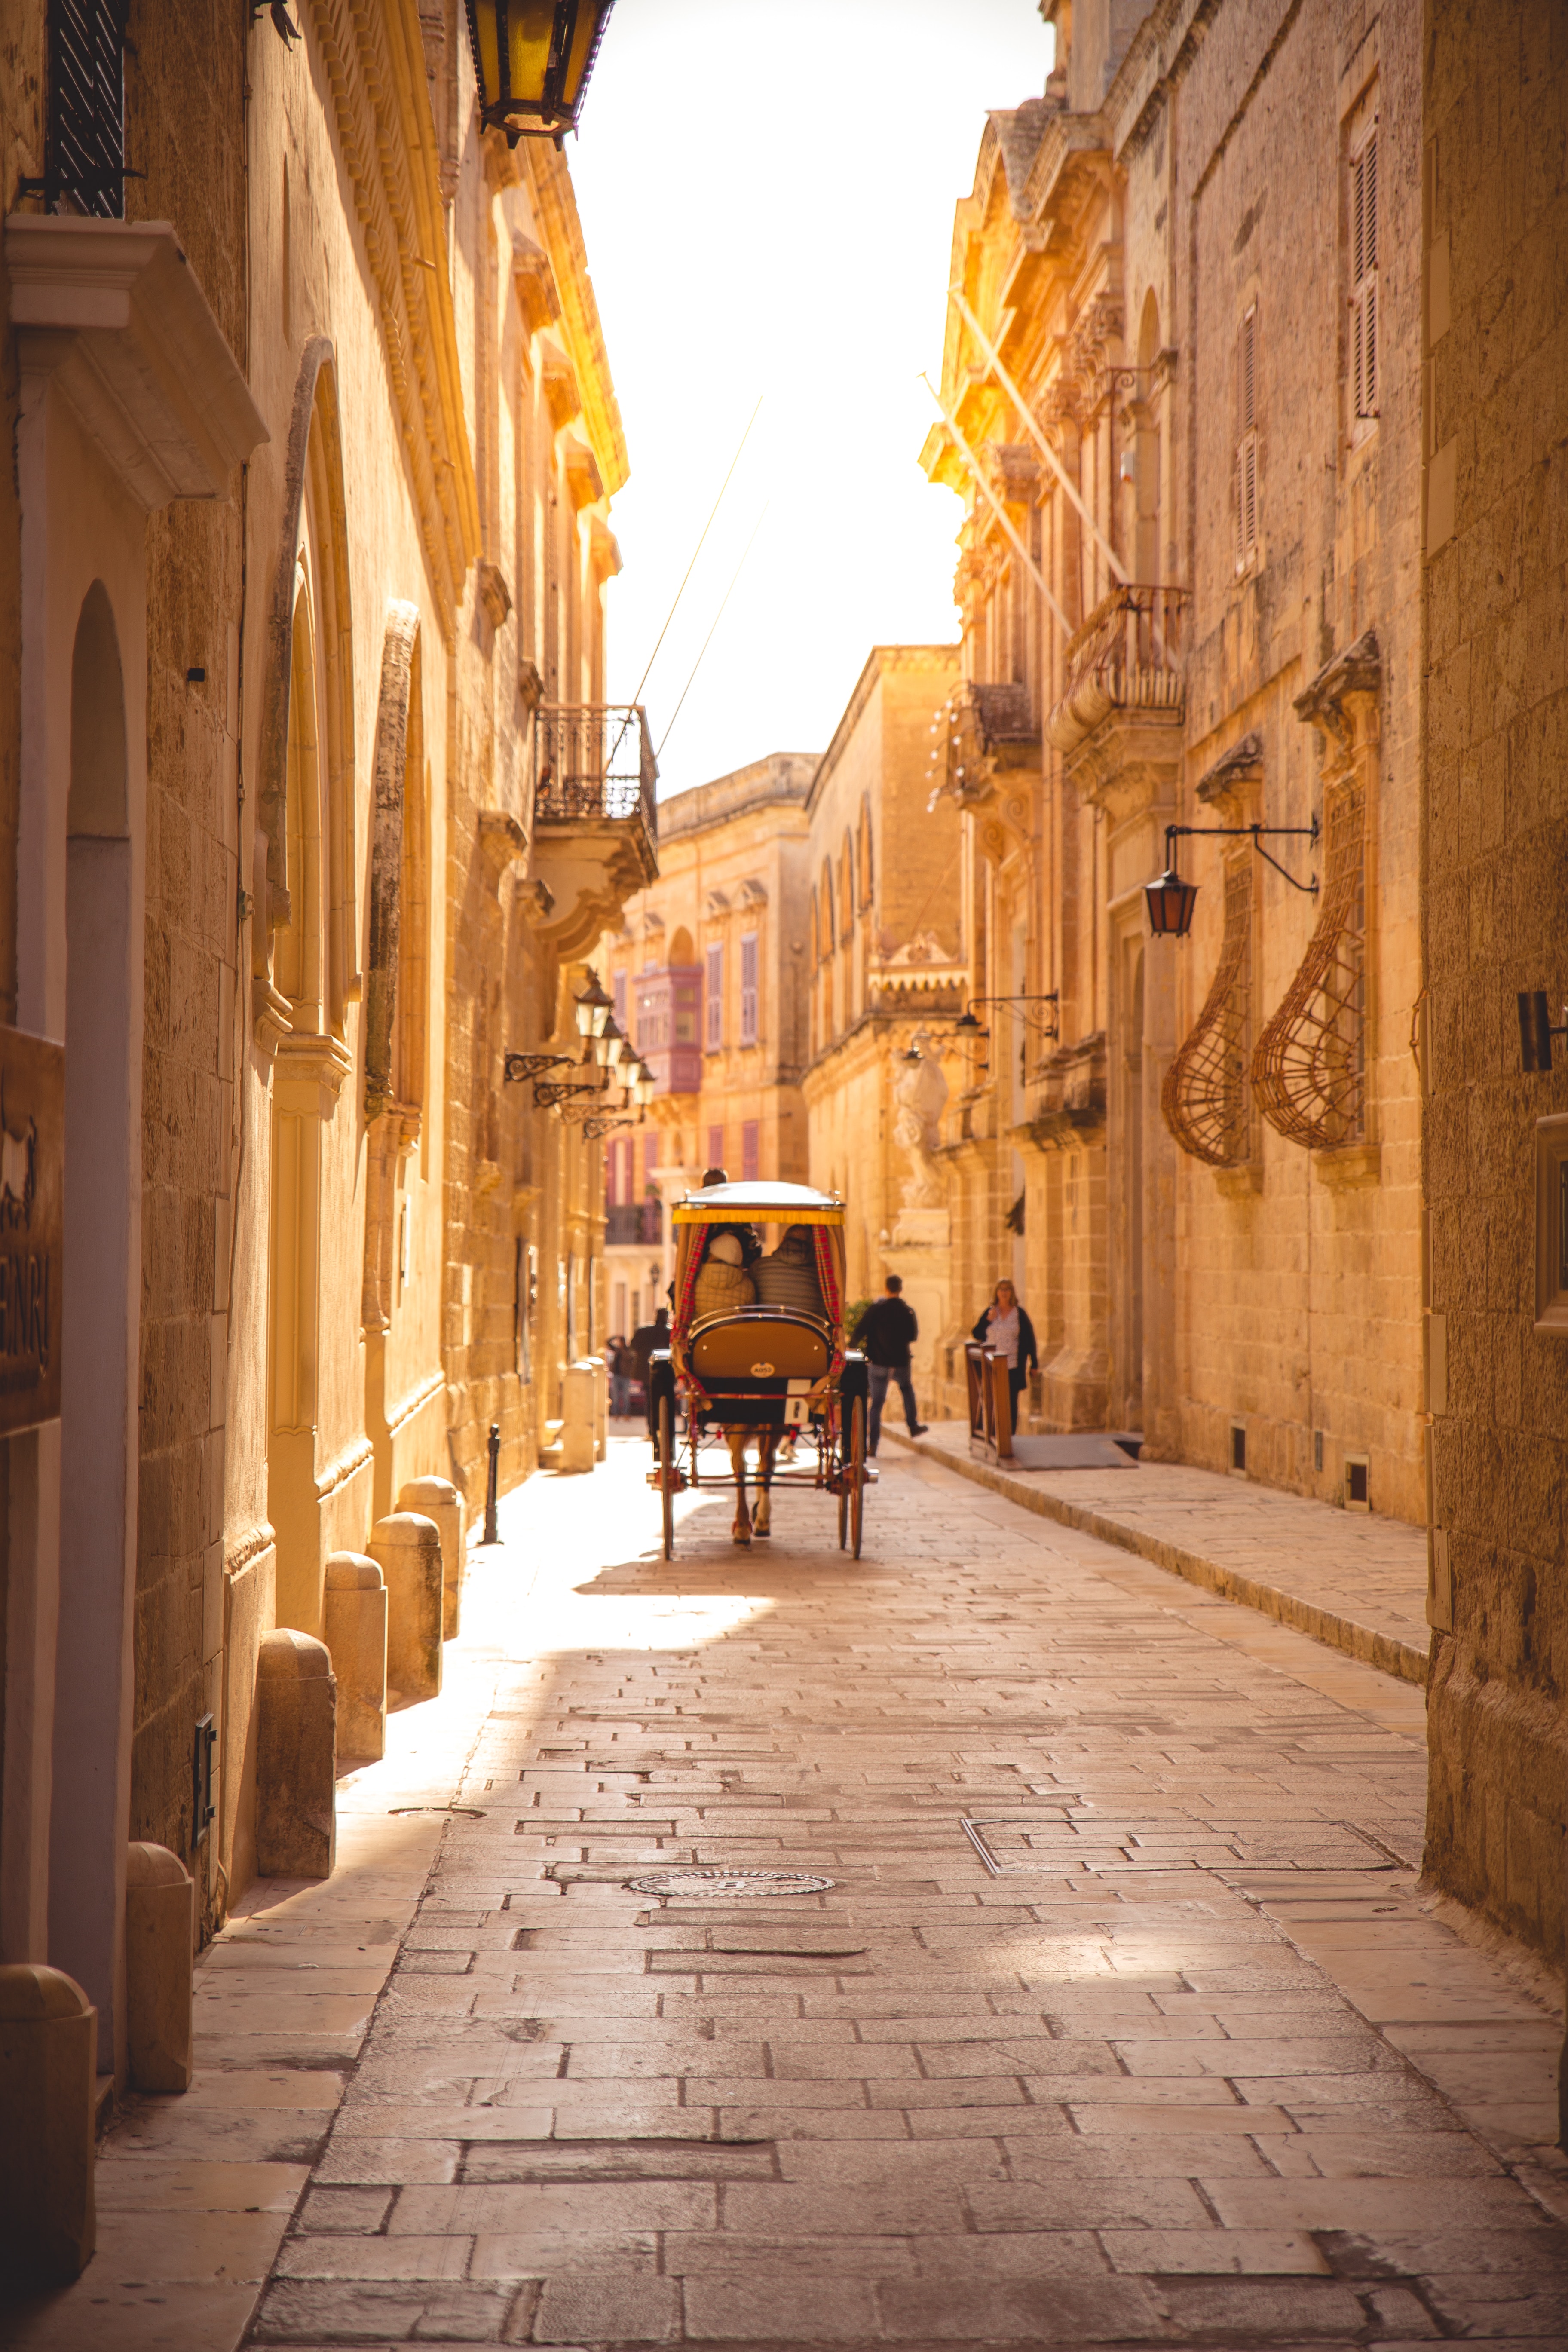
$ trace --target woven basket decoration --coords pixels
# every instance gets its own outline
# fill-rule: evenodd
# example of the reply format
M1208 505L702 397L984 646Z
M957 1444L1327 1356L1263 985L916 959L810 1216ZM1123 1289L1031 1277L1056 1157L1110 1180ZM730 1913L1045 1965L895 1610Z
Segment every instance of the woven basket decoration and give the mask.
M1281 1135L1310 1149L1331 1149L1359 1139L1363 1131L1365 1099L1365 919L1364 800L1359 782L1350 783L1330 803L1325 812L1326 874L1320 917L1290 988L1259 1035L1252 1064L1253 1092L1263 1115Z
M1250 1054L1253 876L1250 863L1237 859L1226 868L1225 878L1225 927L1216 972L1196 1023L1173 1056L1162 1086L1161 1108L1167 1127L1182 1150L1212 1166L1231 1166L1247 1161L1251 1152L1252 1123L1247 1066Z

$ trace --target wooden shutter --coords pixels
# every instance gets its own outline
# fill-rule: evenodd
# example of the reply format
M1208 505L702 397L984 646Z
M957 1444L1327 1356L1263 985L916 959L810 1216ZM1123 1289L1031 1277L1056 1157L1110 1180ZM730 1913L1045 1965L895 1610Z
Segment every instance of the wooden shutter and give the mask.
M1235 514L1236 567L1238 573L1246 569L1254 555L1258 540L1258 394L1257 309L1252 305L1243 315L1238 341L1238 393L1239 431L1235 474Z
M1375 124L1351 165L1350 208L1350 257L1351 299L1349 368L1352 418L1359 421L1375 417L1378 413L1378 135Z
M708 1051L718 1051L722 1045L723 949L721 942L708 947L706 960L706 1045Z
M742 969L741 1041L742 1045L755 1045L758 1034L758 934L751 933L742 939Z

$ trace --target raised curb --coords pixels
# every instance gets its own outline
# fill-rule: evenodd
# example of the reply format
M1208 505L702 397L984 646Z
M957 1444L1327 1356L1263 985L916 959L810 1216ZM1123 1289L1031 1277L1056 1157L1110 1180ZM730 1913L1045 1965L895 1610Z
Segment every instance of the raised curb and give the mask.
M1201 1588L1267 1615L1395 1678L1426 1689L1429 1666L1428 1652L1205 1557L966 1455L884 1427L882 1438L933 1461L1030 1510L1130 1551Z

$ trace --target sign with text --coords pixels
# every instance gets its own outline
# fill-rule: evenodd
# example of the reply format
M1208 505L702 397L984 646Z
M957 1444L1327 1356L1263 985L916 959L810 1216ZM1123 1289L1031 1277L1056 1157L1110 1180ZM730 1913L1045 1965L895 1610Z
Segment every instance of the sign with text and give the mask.
M0 1435L15 1433L58 1417L60 1411L63 1265L64 1046L0 1024Z

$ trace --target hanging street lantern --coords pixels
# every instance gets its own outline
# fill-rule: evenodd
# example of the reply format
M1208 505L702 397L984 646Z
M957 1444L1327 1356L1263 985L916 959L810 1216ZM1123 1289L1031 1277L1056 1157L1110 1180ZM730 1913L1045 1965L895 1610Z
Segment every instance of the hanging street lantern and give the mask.
M466 0L482 124L503 131L510 146L521 136L549 136L560 147L566 130L576 130L580 110L613 0Z
M1152 935L1184 938L1190 932L1198 887L1183 879L1172 865L1160 876L1144 887Z
M574 997L575 1026L580 1038L595 1043L603 1037L613 1013L613 1000L603 988L595 973L590 969L587 987Z

